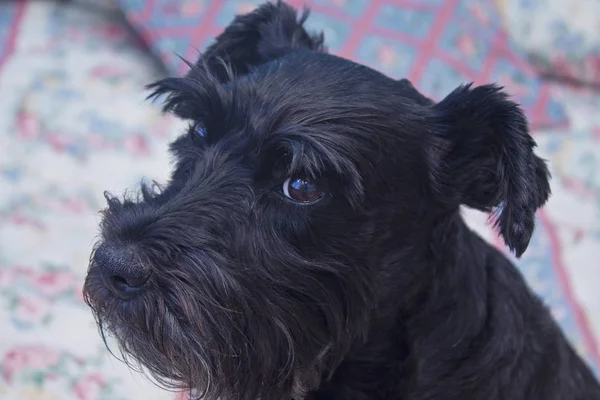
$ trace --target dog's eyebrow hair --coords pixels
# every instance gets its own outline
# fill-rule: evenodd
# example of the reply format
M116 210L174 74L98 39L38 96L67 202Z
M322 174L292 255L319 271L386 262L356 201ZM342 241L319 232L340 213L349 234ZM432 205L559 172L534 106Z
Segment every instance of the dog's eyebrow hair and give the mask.
M146 89L151 91L146 99L151 100L161 99L163 103L163 111L172 113L184 119L200 120L204 123L223 115L228 111L228 107L233 103L235 93L238 89L231 67L224 60L218 60L231 79L227 81L220 81L205 61L200 60L196 65L182 58L185 63L191 68L185 77L166 77L146 86Z
M153 90L148 97L149 100L155 100L164 96L163 109L164 112L171 112L185 119L203 119L222 114L226 107L228 98L228 94L232 90L226 90L220 83L209 80L184 77L182 78L174 77L162 79L147 86L147 89Z

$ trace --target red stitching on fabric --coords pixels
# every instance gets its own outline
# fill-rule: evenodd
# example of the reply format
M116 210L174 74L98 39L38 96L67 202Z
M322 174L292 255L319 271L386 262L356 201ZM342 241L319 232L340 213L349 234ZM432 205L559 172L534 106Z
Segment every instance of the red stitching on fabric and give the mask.
M460 0L447 0L443 6L439 10L436 18L428 35L422 43L420 47L420 50L408 76L413 83L418 86L425 68L427 64L435 53L440 36L443 34Z
M530 118L532 122L536 124L544 124L552 121L548 121L543 117L546 115L545 111L551 97L550 88L541 80L541 85L537 100L534 104L532 109Z
M506 41L506 37L500 29L495 35L492 41L491 48L483 65L479 74L479 79L475 82L478 84L488 84L491 79L491 75L494 67L496 63L499 59L501 54L501 50L505 41Z
M130 16L132 19L139 23L145 23L149 21L155 8L156 8L156 4L157 0L146 0L144 7L137 15L135 14Z
M6 62L14 52L16 48L16 44L20 27L23 19L28 2L25 0L20 0L16 6L15 13L10 26L8 36L5 45L4 53L0 57L0 71Z
M224 3L220 1L211 1L208 8L194 29L190 29L189 34L191 46L185 54L184 57L189 60L193 60L195 62L198 57L201 44L209 37L209 33L213 32L215 28L214 22ZM181 63L179 72L181 73L186 71L188 67L183 63Z
M396 40L403 43L409 44L416 47L420 46L422 42L422 39L417 38L408 34L402 32L390 30L391 29L387 28L376 26L371 26L371 32L376 35L384 37L389 39Z
M157 39L164 38L181 37L185 37L189 35L191 30L193 30L193 27L185 26L172 26L170 27L165 27L151 28L151 35Z
M438 8L436 4L429 3L425 3L420 0L387 0L387 3L390 4L402 7L407 9L425 11L430 11L435 12Z
M376 1L371 1L364 13L358 21L355 21L355 27L350 34L341 50L339 52L342 57L352 59L359 45L364 38L372 29L373 23L382 5L382 2Z
M547 230L549 237L553 261L553 266L558 277L559 282L561 285L566 299L574 313L574 316L579 327L591 357L597 368L600 368L600 355L596 341L589 324L587 316L585 312L575 297L568 274L563 263L562 250L556 228L543 209L538 214L541 221Z
M300 10L304 7L308 7L308 8L316 13L322 14L334 18L347 23L351 24L356 21L349 15L334 6L329 6L317 3L313 1L307 0L292 0L288 2L295 7ZM377 0L372 0L371 3L377 3Z

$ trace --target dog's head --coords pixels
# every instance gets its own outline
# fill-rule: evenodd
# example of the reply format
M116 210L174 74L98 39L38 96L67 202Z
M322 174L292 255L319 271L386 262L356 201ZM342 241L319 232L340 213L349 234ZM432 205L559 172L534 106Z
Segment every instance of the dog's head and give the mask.
M498 213L497 224L508 245L519 255L526 249L533 229L535 210L544 203L549 193L546 165L533 154L534 143L521 110L495 86L462 86L438 103L425 98L406 80L395 81L371 69L325 53L321 38L307 34L293 9L278 2L237 18L183 78L168 78L151 85L155 95L166 95L165 108L190 122L189 131L177 139L170 147L176 162L170 183L162 190L144 186L138 199L119 199L109 196L101 228L102 238L93 255L84 291L103 331L115 335L125 356L144 365L162 384L183 385L208 398L263 399L301 398L334 371L351 348L365 339L379 299L382 279L380 267L392 259L399 269L413 260L437 219L456 211L461 204Z

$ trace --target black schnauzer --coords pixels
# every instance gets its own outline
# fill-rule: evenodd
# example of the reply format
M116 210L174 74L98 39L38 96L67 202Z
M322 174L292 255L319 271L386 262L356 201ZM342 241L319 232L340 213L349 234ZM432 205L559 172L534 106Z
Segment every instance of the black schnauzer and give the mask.
M143 185L138 198L107 196L100 242L93 253L85 288L86 298L96 315L101 331L115 336L126 361L141 366L164 386L189 388L194 398L256 400L308 399L333 400L600 400L600 387L591 372L567 342L553 318L508 259L466 227L458 208L463 205L495 214L496 227L517 257L526 250L533 230L535 212L550 196L547 165L532 152L535 146L522 111L497 86L461 86L437 103L423 96L406 80L394 80L362 65L326 53L322 36L309 35L302 26L305 18L283 3L263 5L248 15L238 16L183 78L167 78L151 85L155 96L166 95L165 109L191 122L188 131L170 146L177 162L169 184L165 188Z

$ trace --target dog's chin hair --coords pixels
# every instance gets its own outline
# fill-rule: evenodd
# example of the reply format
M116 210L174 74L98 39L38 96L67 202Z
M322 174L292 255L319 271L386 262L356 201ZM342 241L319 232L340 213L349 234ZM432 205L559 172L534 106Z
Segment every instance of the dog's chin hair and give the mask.
M142 332L121 320L117 324L95 314L101 336L109 352L116 358L123 362L131 369L146 376L151 382L160 388L173 391L178 390L189 390L192 399L227 399L248 398L235 393L238 391L231 389L231 383L224 379L218 379L234 375L234 371L227 371L220 367L218 372L210 373L215 370L197 350L200 346L190 346L187 353L178 354L171 348L163 346L156 338L147 338L148 331ZM278 376L280 383L276 388L269 388L269 395L261 395L260 388L254 389L246 387L247 390L254 390L258 399L262 400L282 398L290 398L294 400L303 400L310 391L316 389L321 382L322 373L320 366L330 346L326 346L315 360L315 365L305 369L292 371L284 376ZM163 318L177 324L167 310ZM111 348L111 338L115 339L119 349ZM172 334L164 339L173 340ZM185 362L180 358L185 356Z
M160 318L171 327L172 333L160 333L160 328L155 324L148 322L148 329L140 330L133 320L109 319L95 313L98 326L103 340L110 353L133 370L146 376L152 382L159 387L168 390L191 390L196 398L200 399L209 398L218 398L227 394L224 388L220 388L217 381L210 372L214 371L202 355L198 354L199 346L190 346L185 353L182 348L173 345L173 340L177 337L182 338L183 330L168 310ZM117 349L113 348L110 338L116 339Z
M343 327L323 327L312 340L308 351L300 345L289 322L291 311L275 307L273 312L254 318L255 325L246 328L247 332L243 333L243 323L235 318L249 319L239 312L228 311L224 305L218 313L209 299L195 299L193 290L178 279L177 287L164 288L162 297L142 294L132 301L119 301L105 294L93 276L86 286L85 299L94 312L101 335L110 352L134 370L144 373L158 386L169 390L188 389L196 399L232 399L255 400L304 399L308 392L318 387L324 374L332 371L343 358L349 348L349 339L338 339ZM224 303L233 309L242 309L236 302L244 302L244 297ZM340 310L324 309L319 311L331 315L343 314ZM109 338L115 337L119 350L112 349ZM338 343L334 351L333 341L337 336Z
M197 352L204 347L190 345L185 349L183 343L191 343L182 326L161 297L138 299L131 303L109 300L112 298L102 295L103 288L93 286L91 279L85 286L84 297L93 312L101 336L109 352L116 358L123 362L130 368L145 375L156 385L167 390L193 389L200 399L218 392L211 374L212 368L206 361L206 357ZM113 349L113 337L116 341L117 349ZM161 316L152 320L147 318L154 315Z

